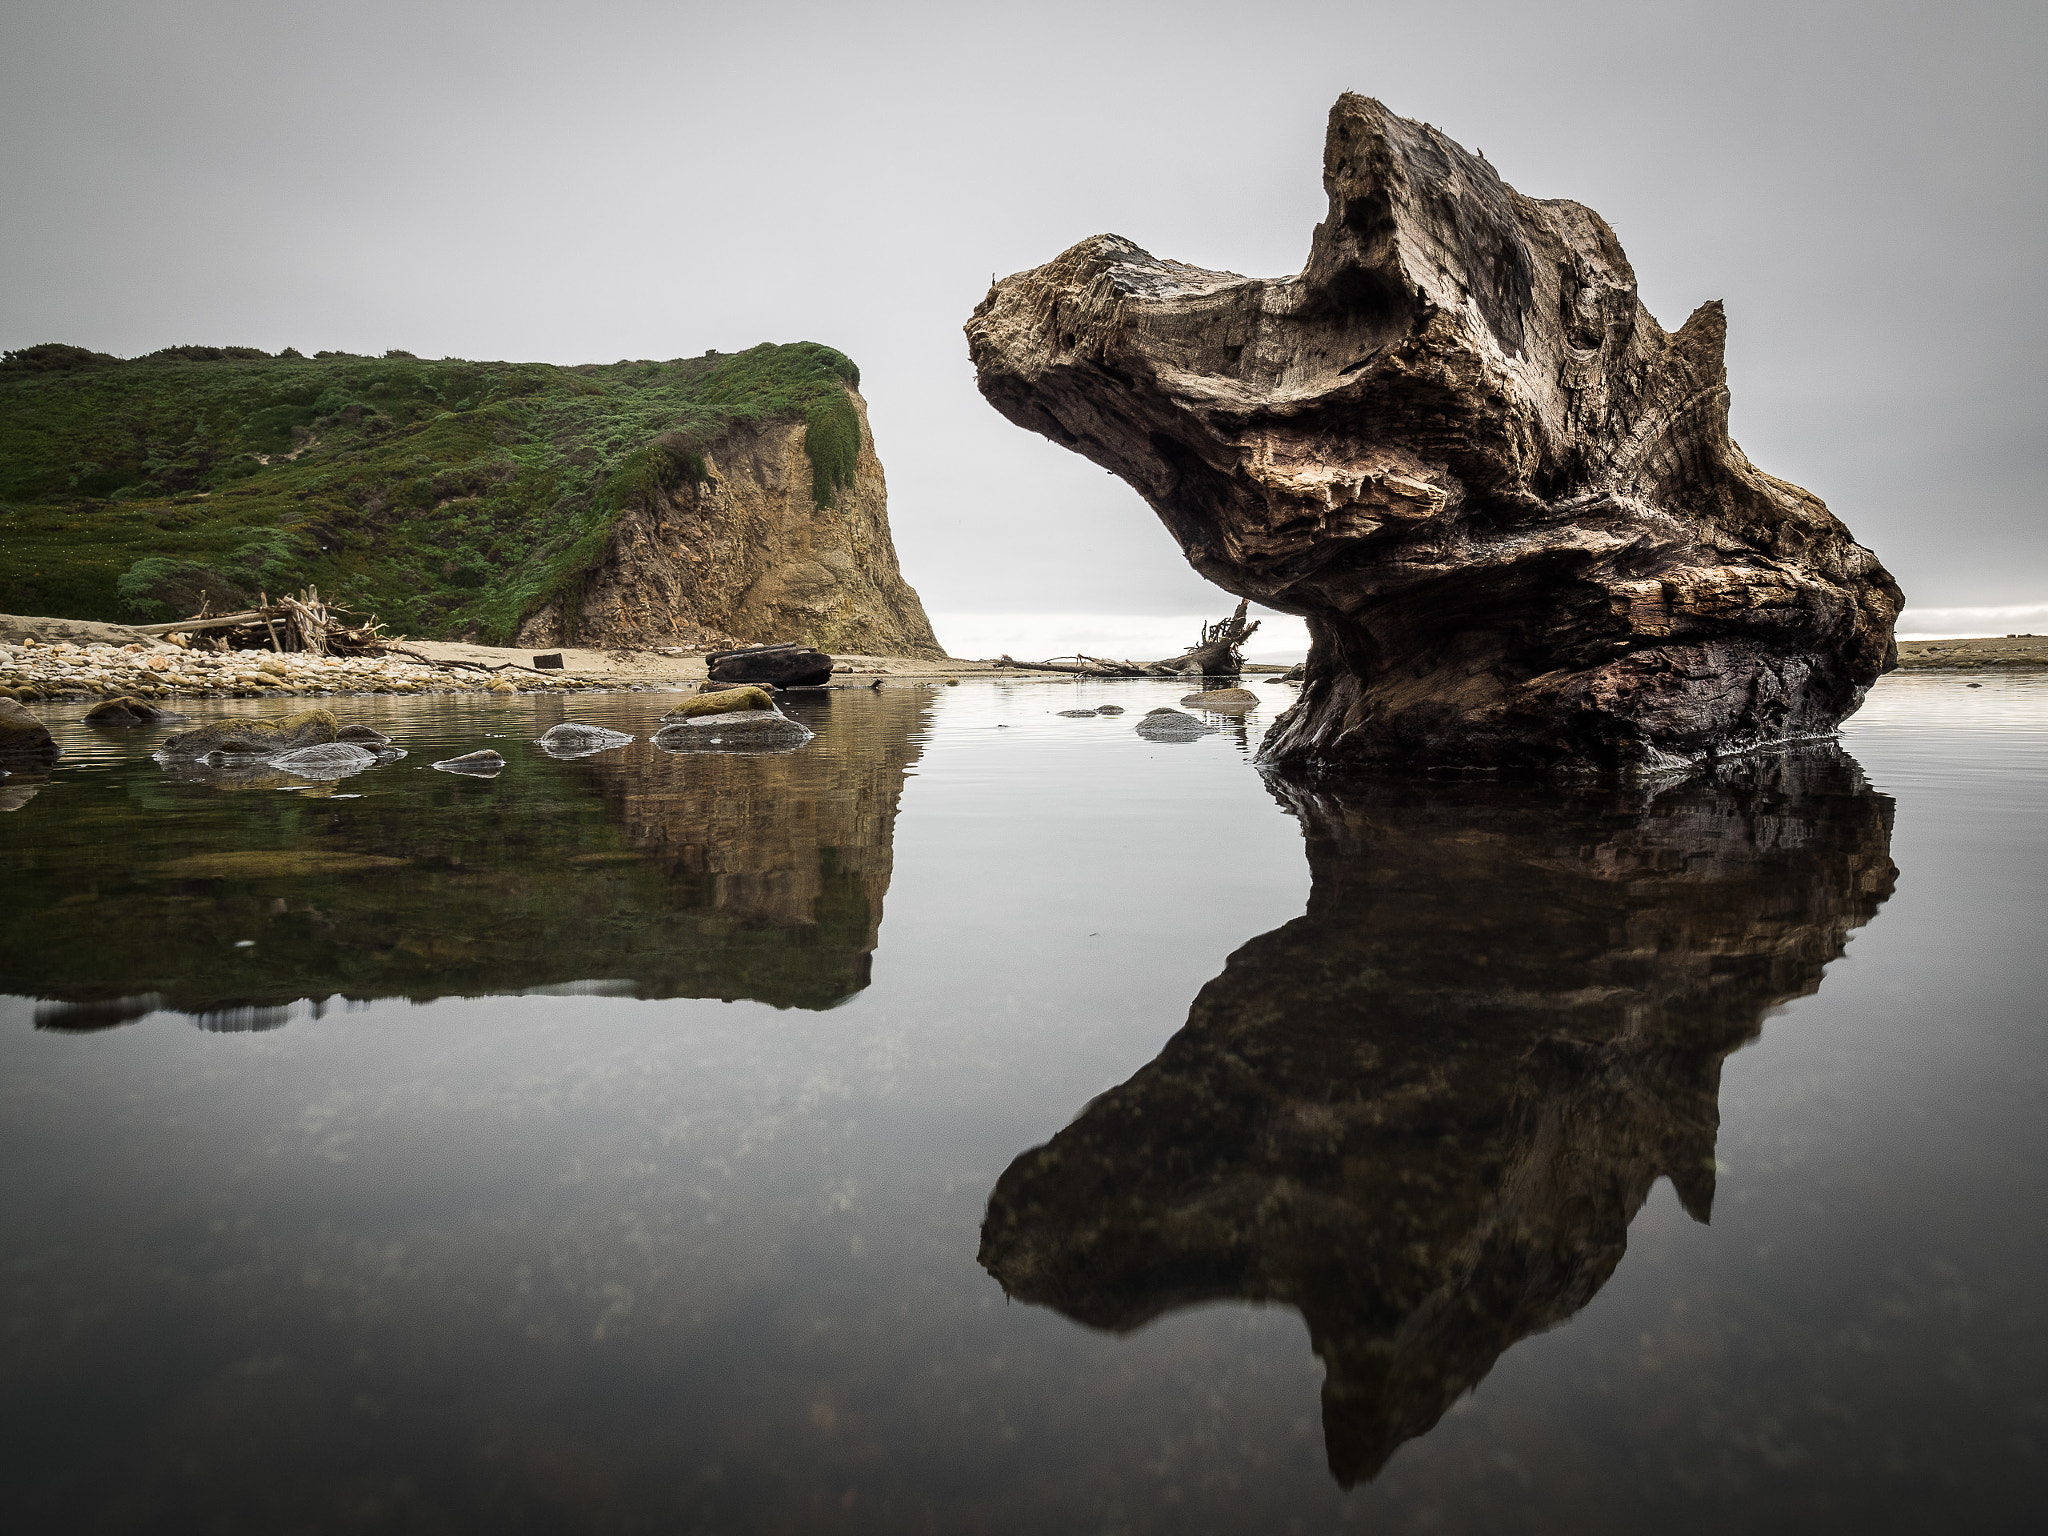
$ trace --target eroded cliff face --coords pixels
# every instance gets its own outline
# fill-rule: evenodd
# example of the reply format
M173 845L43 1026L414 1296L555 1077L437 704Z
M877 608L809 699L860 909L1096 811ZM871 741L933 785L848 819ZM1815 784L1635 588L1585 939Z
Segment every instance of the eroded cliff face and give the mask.
M1658 1177L1669 1177L1688 1212L1706 1222L1713 1206L1720 1066L1783 1001L1807 994L1894 889L1890 803L1836 747L1750 757L1654 795L1623 787L1394 778L1313 789L1276 778L1273 790L1302 823L1313 883L1305 915L1238 948L1153 1063L1097 1098L1046 1144L1017 1158L991 1191L979 1258L1010 1295L1096 1327L1128 1333L1173 1309L1230 1297L1297 1307L1328 1373L1322 1401L1330 1469L1345 1485L1375 1475L1401 1443L1424 1432L1519 1339L1563 1322L1594 1297L1624 1254L1629 1225Z
M849 389L861 427L861 446L852 482L825 509L816 507L803 419L739 421L726 429L703 451L704 477L622 514L600 559L571 601L550 603L526 621L519 633L520 644L636 647L798 641L829 652L939 657L943 654L917 595L900 573L887 518L886 485L861 396Z
M1890 576L1813 494L1757 470L1729 438L1722 308L1710 302L1670 334L1646 311L1617 238L1596 212L1570 201L1528 199L1446 135L1349 94L1332 108L1323 161L1329 209L1299 275L1266 281L1157 258L1116 235L1098 236L993 287L966 328L981 391L999 411L1119 474L1148 500L1198 571L1227 590L1308 618L1313 642L1299 705L1278 721L1263 751L1277 763L1659 770L1831 731L1893 659L1892 625L1903 599Z

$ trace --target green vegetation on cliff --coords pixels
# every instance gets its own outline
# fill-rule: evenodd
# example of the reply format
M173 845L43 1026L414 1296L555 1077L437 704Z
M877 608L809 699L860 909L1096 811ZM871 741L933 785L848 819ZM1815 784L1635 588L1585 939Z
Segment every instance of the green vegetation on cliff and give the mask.
M269 356L251 348L178 347L128 361L53 343L0 356L0 611L124 622L166 621L193 612L204 595L218 611L314 582L327 598L379 615L394 632L509 643L524 618L557 597L572 607L617 518L656 489L673 490L704 477L703 450L731 423L776 417L804 421L816 503L823 508L851 481L860 446L859 420L844 385L858 385L858 370L842 353L810 342L681 360L572 367L335 354Z

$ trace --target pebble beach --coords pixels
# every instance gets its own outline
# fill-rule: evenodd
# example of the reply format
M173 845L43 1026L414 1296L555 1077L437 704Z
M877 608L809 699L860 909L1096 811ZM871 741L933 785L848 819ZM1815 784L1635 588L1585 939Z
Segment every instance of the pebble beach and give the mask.
M0 694L22 701L127 696L155 700L245 697L470 692L573 692L607 685L597 680L573 675L522 671L515 675L446 669L396 656L326 657L303 653L225 652L138 643L123 645L27 641L0 644Z

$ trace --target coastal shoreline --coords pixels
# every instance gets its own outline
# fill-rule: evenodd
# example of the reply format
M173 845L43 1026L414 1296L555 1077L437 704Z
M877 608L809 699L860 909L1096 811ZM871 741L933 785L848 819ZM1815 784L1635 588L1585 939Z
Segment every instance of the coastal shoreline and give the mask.
M212 651L195 644L183 647L123 626L0 615L0 694L22 703L126 696L167 703L182 699L448 693L557 693L697 687L709 677L704 656L675 650L560 648L550 651L431 641L405 641L406 655L323 657L304 652ZM982 660L844 654L833 656L835 686L865 686L896 679L942 683L994 677L1051 681L1065 674L1004 667ZM534 669L537 655L560 655L560 669Z
M2001 669L2024 670L2048 668L2048 636L2024 634L1998 637L1959 638L1898 642L1898 661L1900 670L1955 669Z
M0 695L22 702L124 696L153 700L447 693L572 692L695 688L709 677L704 656L678 649L562 648L550 652L445 641L406 641L407 655L321 657L302 652L212 651L194 644L183 647L126 626L83 621L0 615ZM991 660L849 654L834 654L834 686L870 686L891 681L1063 680L1070 674L999 665ZM1899 670L2048 670L2048 636L2006 636L1900 642ZM542 654L561 656L560 670L533 668Z

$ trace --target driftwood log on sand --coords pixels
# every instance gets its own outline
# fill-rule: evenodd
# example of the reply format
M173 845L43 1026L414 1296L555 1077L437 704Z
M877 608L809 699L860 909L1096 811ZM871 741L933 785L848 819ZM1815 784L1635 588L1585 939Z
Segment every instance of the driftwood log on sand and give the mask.
M1144 664L1081 655L1038 662L1020 662L1005 654L995 663L997 667L1061 672L1097 677L1153 677L1236 676L1243 670L1241 646L1259 627L1259 620L1247 621L1248 601L1241 601L1231 617L1203 626L1198 644L1175 658Z

